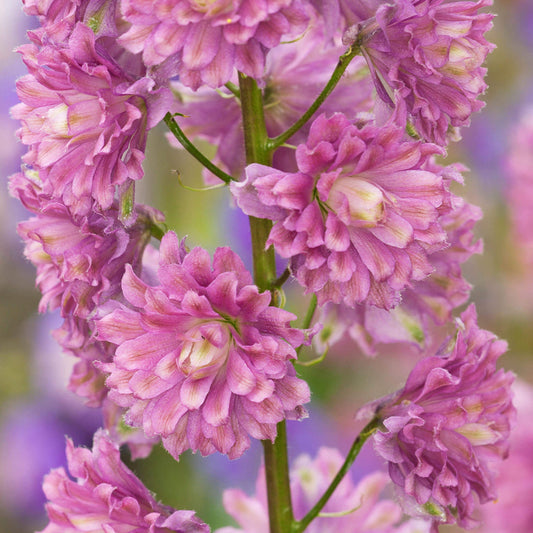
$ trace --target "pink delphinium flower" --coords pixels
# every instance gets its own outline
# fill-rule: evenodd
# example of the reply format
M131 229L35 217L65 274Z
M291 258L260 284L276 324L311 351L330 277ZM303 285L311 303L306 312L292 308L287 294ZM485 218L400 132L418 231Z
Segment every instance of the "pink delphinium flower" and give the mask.
M483 8L492 4L492 0L480 0L476 2L440 0L397 0L391 3L381 2L373 17L350 28L345 36L347 42L358 41L372 71L378 94L384 102L394 107L392 92L398 93L394 96L405 102L415 128L424 139L443 145L447 144L454 128L469 125L471 114L485 106L478 98L487 87L483 79L487 70L481 66L494 46L485 39L484 35L492 26L493 15L483 12ZM345 0L346 11L352 3L357 11L362 11L357 0Z
M148 3L140 0L122 0L122 14L131 25L130 29L118 41L133 53L142 53L145 65L149 67L159 65L168 60L177 63L176 71L184 85L196 89L205 84L213 88L221 87L231 78L235 67L246 75L258 79L263 75L266 52L279 44L282 36L296 35L304 31L309 19L306 4L300 0L219 0L212 2L200 2L192 0L157 0Z
M450 352L420 360L408 377L405 387L393 396L375 402L361 412L365 416L373 412L383 423L373 437L376 452L388 461L390 477L401 488L409 512L431 515L436 522L456 523L462 527L474 526L475 494L481 504L496 499L494 473L508 452L510 427L515 414L511 399L512 374L496 368L497 360L507 348L507 344L477 326L475 309L472 304L462 315L454 344Z
M148 78L131 79L95 45L95 36L91 29L81 23L77 23L67 43L57 44L48 42L46 35L30 32L33 42L19 48L30 73L17 81L17 91L21 102L12 108L12 115L23 123L18 133L23 143L31 147L22 160L39 172L46 193L62 201L74 214L87 214L95 203L102 209L108 209L113 203L116 187L141 178L147 130L156 124L167 110L167 89L156 89L154 81Z
M362 302L390 309L398 303L401 292L409 282L424 279L433 270L427 254L446 247L446 235L439 220L440 209L449 194L442 178L437 172L431 156L440 152L438 146L404 139L404 131L391 121L381 128L370 122L359 129L342 114L335 114L330 119L322 115L314 121L306 144L299 146L296 152L299 173L287 173L266 166L254 164L246 168L246 181L230 185L237 203L246 214L276 221L267 241L282 257L291 258L290 267L297 280L310 292L316 293L320 304L331 301L351 306Z
M157 286L146 284L128 268L122 283L124 296L130 306L117 304L117 308L97 322L98 338L118 345L113 362L102 367L109 375L106 383L110 390L110 398L117 404L128 408L126 423L143 429L148 436L161 435L165 447L176 458L188 448L206 455L218 450L232 458L238 457L250 446L250 437L273 440L276 435L276 424L286 418L301 418L305 412L301 405L309 401L309 389L305 382L297 378L290 360L296 357L295 348L306 341L306 333L288 326L295 315L269 305L271 297L269 292L260 293L238 256L228 248L220 248L215 252L212 264L208 253L199 247L187 254L174 233L166 233L161 243Z
M356 486L348 475L337 488L324 508L323 513L340 513L347 512L345 516L318 517L306 528L307 533L429 533L430 522L415 520L399 524L403 514L399 505L390 500L379 498L388 481L386 474L377 472L365 476ZM293 511L296 520L301 520L322 495L343 463L343 457L337 450L323 447L319 450L316 458L312 459L307 455L298 456L291 470L291 487ZM224 491L224 505L227 511L242 528L224 527L214 533L268 533L268 511L264 468L262 468L256 483L257 491L255 497L249 497L240 490L232 489Z
M90 531L107 531L117 533L128 533L134 531L140 533L209 533L209 527L196 517L194 511L177 511L156 502L151 493L133 473L121 461L118 446L112 442L104 431L100 430L95 434L93 449L76 448L70 440L67 441L67 457L69 474L76 480L71 479L63 468L52 470L45 478L43 488L49 502L46 506L50 522L40 533L78 533Z
M140 205L136 206L136 222L126 229L118 219L118 209L114 207L101 214L94 212L87 216L72 216L62 203L49 201L35 217L19 224L18 231L26 244L25 255L37 268L37 285L43 294L39 310L60 308L63 316L72 315L86 319L95 307L120 292L120 283L126 263L135 265L136 270L140 267L143 251L151 236L151 224L163 216L155 210Z
M530 474L533 470L533 427L531 423L533 415L533 388L525 382L518 381L513 385L514 401L517 411L517 423L512 433L510 441L511 452L509 458L501 468L495 482L498 493L498 499L493 503L483 506L481 510L481 519L483 523L483 533L529 533L533 519L533 508L531 504L533 497L533 478Z
M345 47L338 40L326 42L324 26L320 19L316 19L303 37L292 43L285 43L273 49L267 57L265 72L263 77L264 113L267 132L271 138L281 134L302 116L325 86L339 57L345 52ZM217 146L216 162L233 175L239 177L245 167L245 157L242 139L242 118L240 104L226 89L216 91L204 88L196 92L186 89L181 83L175 83L172 88L179 93L182 103L176 108L186 116L178 120L185 132L199 137ZM321 107L323 113L343 112L350 118L355 118L358 113L370 111L373 105L372 90L373 85L363 58L359 57L353 60L332 94ZM293 171L295 167L294 151L283 147L275 151L273 165L277 168ZM294 144L305 142L310 127L304 127L287 142ZM174 138L169 136L172 142L178 146Z
M458 197L453 196L453 206L449 213L442 215L441 223L447 234L448 247L429 255L428 259L436 269L429 277L411 284L402 292L402 300L398 306L388 311L374 306L361 304L352 309L344 305L328 304L322 308L318 322L324 325L313 341L319 351L323 351L343 338L346 333L354 340L365 355L376 355L378 344L406 343L422 350L430 348L437 329L452 320L453 311L468 300L472 286L462 277L461 266L472 254L481 252L482 242L474 238L473 227L481 217L481 210Z

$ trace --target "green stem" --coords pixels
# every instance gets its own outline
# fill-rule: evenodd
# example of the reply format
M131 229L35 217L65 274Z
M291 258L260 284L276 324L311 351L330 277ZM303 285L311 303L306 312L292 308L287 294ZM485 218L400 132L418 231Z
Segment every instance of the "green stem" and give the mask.
M255 80L239 72L239 86L241 101L246 158L247 164L256 163L267 165L271 164L271 158L270 151L267 147L267 142L268 138L264 116L263 101L262 93Z
M269 165L272 157L266 147L268 137L264 117L262 93L254 79L239 73L239 85L243 123L246 159L247 164L258 163ZM262 291L270 289L271 285L276 278L275 258L274 251L272 247L265 251L266 242L272 227L272 222L268 220L249 217L251 233L254 270L254 278L257 285Z
M376 431L379 421L376 419L372 419L359 434L355 440L343 464L333 480L322 496L312 509L306 514L304 518L293 523L293 528L291 533L302 533L312 521L316 518L327 503L335 490L338 486L349 470L367 439Z
M268 440L263 441L270 527L270 533L290 533L293 521L288 464L286 429L285 421L281 421L277 426L277 437L273 443ZM246 158L247 164L256 163L271 165L271 151L267 145L268 137L264 118L263 99L262 94L255 80L239 73L239 86L243 123ZM254 281L261 291L270 290L276 279L276 268L274 251L272 247L265 251L265 245L273 223L269 220L250 217L250 222L254 268Z
M271 285L271 290L274 290L282 287L285 282L287 281L290 276L291 273L289 268L287 267L282 274L282 275L277 278Z
M163 237L167 231L166 226L163 224L152 223L150 226L150 230L152 237L153 237L158 240L161 241Z
M360 48L356 45L352 45L340 58L332 75L325 87L301 118L282 134L269 140L268 147L271 150L278 148L294 135L298 130L304 126L335 88L353 58L360 53Z
M305 316L304 321L302 325L302 329L306 329L310 327L313 317L317 307L317 298L316 294L313 293Z
M273 246L265 251L265 244L270 232L272 225L271 221L250 216L249 221L251 234L254 277L255 282L261 291L270 290L276 277L275 256Z
M268 498L268 505L270 525L270 533L290 533L293 522L293 515L291 498L287 446L286 425L285 421L277 423L277 435L276 439L273 443L268 440L262 441L264 452L265 470Z
M228 184L232 181L236 181L236 179L215 165L192 144L175 120L171 113L167 113L164 118L164 121L167 125L169 129L186 150L211 172L227 184Z

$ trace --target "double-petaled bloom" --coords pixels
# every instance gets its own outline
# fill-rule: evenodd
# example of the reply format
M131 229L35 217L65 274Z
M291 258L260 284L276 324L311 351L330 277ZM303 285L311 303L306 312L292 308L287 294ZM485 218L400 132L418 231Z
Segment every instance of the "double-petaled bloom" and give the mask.
M17 135L30 148L23 161L38 172L46 193L62 202L75 214L87 214L95 205L101 209L111 208L118 185L126 188L144 175L141 165L144 158L147 130L156 124L167 110L166 89L157 89L154 80L145 77L137 80L127 75L96 41L92 29L78 21L65 43L53 43L43 31L29 32L33 42L18 48L30 73L17 80L17 91L21 102L12 108L12 115L23 123Z
M481 216L481 210L458 197L452 195L452 204L448 213L442 216L442 225L447 234L448 247L429 255L428 259L435 268L431 275L424 279L410 284L402 293L402 300L398 306L390 310L385 310L374 306L363 304L350 308L344 305L328 304L322 308L319 322L325 325L314 338L315 345L321 351L339 341L346 332L366 355L375 355L379 344L405 343L422 350L430 348L437 332L452 320L453 311L468 300L471 287L462 274L461 265L473 254L481 252L482 242L474 238L473 228Z
M367 303L388 309L398 304L401 292L410 282L423 279L434 270L427 255L446 247L446 234L440 220L441 211L450 196L442 174L446 170L434 164L432 156L441 152L436 145L405 139L403 130L391 120L381 128L370 122L359 128L340 113L328 118L322 115L312 124L307 142L297 147L296 156L299 171L294 173L283 172L266 166L254 164L246 168L246 181L231 185L236 201L246 214L275 221L267 241L282 257L289 258L291 271L308 292L316 293L320 304L330 301L351 305Z
M174 233L166 233L161 243L159 267L155 284L146 284L128 268L122 283L126 305L117 303L116 308L97 322L98 338L118 345L113 362L101 367L109 374L106 382L113 402L129 409L125 419L130 425L143 428L148 436L160 435L166 448L176 458L186 449L198 450L204 455L219 451L233 458L239 457L250 445L250 438L274 440L276 433L276 424L286 418L300 418L306 414L301 405L309 401L308 384L296 377L291 360L296 357L295 348L306 342L306 332L289 327L294 315L270 305L270 292L260 293L237 255L228 248L217 248L212 262L207 252L199 247L187 254Z
M403 389L390 397L375 402L367 409L382 422L374 437L375 450L388 462L391 479L404 491L408 510L433 516L436 522L457 523L463 527L471 527L475 522L473 518L476 502L485 503L495 499L494 473L508 453L510 428L515 416L511 393L512 373L496 368L497 360L506 350L507 344L491 333L478 327L475 309L472 304L461 316L453 346L448 353L421 359L411 372Z
M157 0L150 2L139 0L122 0L122 15L132 25L119 41L124 47L134 53L142 53L144 63L148 68L166 63L174 63L181 82L194 90L204 84L214 88L224 85L232 76L235 68L247 75L258 79L262 77L268 50L280 44L282 36L297 35L305 30L309 19L306 3L300 0L219 0L211 1L187 0Z
M178 511L157 502L150 492L125 464L121 461L118 446L112 442L104 431L100 430L95 434L93 449L76 448L70 440L67 441L67 458L70 477L63 468L54 469L45 477L43 488L48 501L46 507L49 519L49 523L40 533L78 533L92 531L100 531L120 533L209 533L209 527L194 515L193 511Z
M395 0L391 2L371 2L372 9L357 0L342 0L345 11L352 15L351 20L369 16L348 29L344 40L360 45L371 69L378 94L383 101L394 108L394 99L404 101L415 128L424 139L443 145L447 143L455 128L468 125L472 113L482 108L484 103L478 99L487 87L484 81L486 70L482 65L488 54L495 47L485 39L485 34L492 26L492 15L482 10L492 4L492 0L480 0L476 2L439 0Z
M155 210L140 205L136 207L136 222L127 229L118 219L118 209L116 205L103 213L93 212L86 216L73 216L62 203L51 201L44 205L36 216L19 224L18 231L26 245L25 256L37 267L37 284L43 295L40 305L40 311L59 308L64 316L70 315L87 318L97 306L120 292L120 282L126 264L133 264L136 269L140 268L143 252L151 237L151 226L161 215Z

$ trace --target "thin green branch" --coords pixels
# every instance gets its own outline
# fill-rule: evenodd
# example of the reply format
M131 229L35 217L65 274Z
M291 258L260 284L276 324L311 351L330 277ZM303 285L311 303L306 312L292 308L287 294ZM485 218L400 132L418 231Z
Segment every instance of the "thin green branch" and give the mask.
M174 170L177 176L178 182L184 189L194 192L202 192L214 190L219 189L225 187L225 183L221 183L214 185L203 187L194 187L184 184L181 174L180 170Z
M283 284L287 281L290 276L291 273L289 268L287 267L281 275L273 282L272 283L270 289L271 291L279 288L283 286Z
M355 43L340 57L336 67L330 79L320 94L300 119L293 124L290 128L280 135L269 140L268 148L272 151L281 146L305 125L335 88L353 58L360 53L360 47Z
M306 329L310 327L315 312L317 307L317 298L316 294L312 294L312 296L302 325L302 329Z
M311 510L307 513L302 520L293 522L292 533L302 533L307 527L320 513L329 500L335 490L348 472L365 442L377 429L379 421L376 419L372 419L359 434L355 440L343 464L331 483L322 496Z
M355 512L361 508L364 497L361 498L361 503L356 506L353 508L345 511L333 512L320 512L317 517L334 518L340 518L346 516Z
M238 86L231 82L227 82L225 85L225 86L236 98L240 99L240 91Z
M293 522L294 523L291 499L287 447L286 422L283 420L277 424L277 435L276 439L273 443L268 440L262 440L264 452L266 482L267 486L270 529L270 533L290 533Z
M317 296L313 293L305 316L301 328L304 329L308 329L312 322L315 312L317 308ZM296 350L297 357L299 357L301 351L304 345L300 345Z
M232 181L237 181L237 179L228 174L214 164L194 146L177 123L172 114L168 112L164 117L164 121L167 125L169 129L176 138L189 153L194 157L205 167L211 172L227 184L228 184Z
M329 350L329 346L327 346L321 355L316 358L306 361L295 360L295 364L306 367L310 367L320 363L324 360Z

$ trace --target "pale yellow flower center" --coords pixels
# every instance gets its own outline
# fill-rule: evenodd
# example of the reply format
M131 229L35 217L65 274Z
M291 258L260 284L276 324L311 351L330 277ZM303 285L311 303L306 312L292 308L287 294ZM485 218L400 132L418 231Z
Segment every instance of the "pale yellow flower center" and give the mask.
M232 335L228 327L217 321L213 325L220 337L217 347L200 333L200 328L194 329L188 332L189 340L183 343L178 361L178 365L181 371L186 375L195 379L200 379L217 371L226 363L228 356L231 343Z
M336 180L330 191L328 199L328 204L332 209L337 210L341 207L344 202L344 197L348 202L350 215L352 219L358 226L367 227L374 227L381 221L384 211L384 197L382 191L378 187L363 179L355 177L343 177Z

